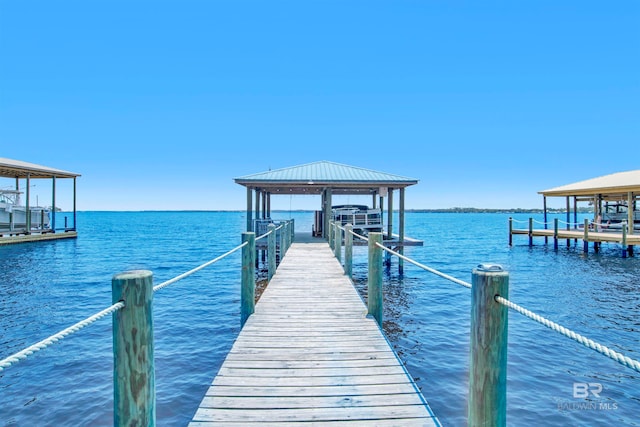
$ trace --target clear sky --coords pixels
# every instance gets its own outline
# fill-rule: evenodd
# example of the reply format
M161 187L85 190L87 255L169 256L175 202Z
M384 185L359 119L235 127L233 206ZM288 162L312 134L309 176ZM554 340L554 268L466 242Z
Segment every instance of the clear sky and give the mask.
M0 156L78 172L78 210L211 209L245 209L246 193L233 177L322 160L327 160L415 178L421 182L407 190L407 208L484 207L488 208L543 207L540 190L619 171L640 169L640 3L636 1L548 1L342 0L332 1L154 0L30 1L0 0ZM319 207L319 198L273 198L273 208L313 209ZM36 184L34 191L50 198L49 182ZM57 196L63 208L71 208L67 191ZM561 198L549 206L564 206Z

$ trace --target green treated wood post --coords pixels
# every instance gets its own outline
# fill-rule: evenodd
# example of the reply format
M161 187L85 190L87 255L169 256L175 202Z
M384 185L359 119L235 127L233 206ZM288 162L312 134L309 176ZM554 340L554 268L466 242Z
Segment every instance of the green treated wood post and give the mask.
M269 233L268 238L268 280L270 281L275 273L276 269L276 231L275 233L276 226L272 223L270 223L267 228Z
M583 249L584 253L588 253L588 241L589 235L588 231L589 227L589 221L586 217L584 220L583 231Z
M241 327L243 327L250 315L254 313L255 307L255 259L256 255L255 246L255 232L244 232L242 235L242 242L248 242L248 244L242 248L242 260L241 283Z
M338 261L341 262L342 248L342 239L340 226L337 221L334 224L335 229L334 246L334 254Z
M334 236L333 221L329 221L329 227L326 234L327 234L328 242L329 246L333 251L334 246L333 245Z
M117 274L112 279L112 303L124 301L125 307L113 313L112 317L113 321L114 389L114 426L155 426L156 421L155 394L155 378L152 305L153 299L152 271L137 270Z
M533 219L531 216L529 219L529 233L528 231L529 239L529 246L533 246Z
M468 412L468 425L474 427L478 426L499 427L506 426L506 384L508 328L508 308L495 300L496 294L508 299L509 275L500 265L482 264L472 271L472 281L470 331L470 360L469 383Z
M345 227L345 255L344 270L346 275L350 278L352 277L353 253L353 237L352 233L353 227L349 222Z
M512 246L513 244L513 218L511 217L509 217L509 225L508 223L509 229L509 236L508 238L509 246Z
M558 218L554 218L554 250L557 251L558 249L558 227L559 223Z
M382 261L382 249L375 244L377 243L382 244L383 238L383 233L369 233L368 242L368 284L367 288L368 314L373 316L377 322L381 328L383 324L383 300L382 277L383 268Z
M280 262L282 262L282 260L285 254L285 238L284 234L285 232L285 228L283 224L280 229L279 234L280 256Z
M293 243L295 240L295 220L293 219L290 220L291 224L291 242Z

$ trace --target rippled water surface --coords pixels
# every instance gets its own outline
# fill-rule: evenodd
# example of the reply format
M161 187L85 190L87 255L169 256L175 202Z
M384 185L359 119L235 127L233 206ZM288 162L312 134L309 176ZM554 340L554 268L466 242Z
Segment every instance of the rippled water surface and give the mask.
M9 355L111 305L111 276L122 271L141 268L153 271L155 284L170 279L229 250L238 244L246 219L242 212L79 212L77 239L0 247L0 359ZM530 249L525 236L514 236L514 247L508 247L507 214L447 214L407 213L407 235L425 241L424 247L407 248L405 254L424 264L470 283L472 269L481 262L500 263L510 274L510 299L544 316L635 359L640 359L640 257L621 259L619 245L605 243L600 254L583 254L581 241L568 248L563 241L557 253L540 239ZM570 340L512 311L509 320L508 381L508 426L551 425L640 425L640 374ZM239 331L239 253L230 257L156 293L154 300L155 357L158 425L186 426ZM385 332L443 425L466 426L469 344L469 290L405 263L405 276L399 277L395 259L385 278ZM0 425L112 425L113 387L112 371L111 322L109 316L0 373ZM366 248L356 247L354 263L354 282L366 299ZM312 213L275 213L274 218L296 218L296 230L311 232ZM573 397L576 382L602 385L600 394L586 399Z

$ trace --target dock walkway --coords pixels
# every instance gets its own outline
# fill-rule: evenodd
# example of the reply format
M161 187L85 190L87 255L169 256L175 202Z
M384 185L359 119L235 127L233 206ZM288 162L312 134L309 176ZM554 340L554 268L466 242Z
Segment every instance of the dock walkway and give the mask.
M354 426L440 426L439 422L383 335L375 320L366 316L367 309L326 242L314 243L293 243L238 337L196 412L189 426L219 425L252 426L256 425L283 426L343 425Z

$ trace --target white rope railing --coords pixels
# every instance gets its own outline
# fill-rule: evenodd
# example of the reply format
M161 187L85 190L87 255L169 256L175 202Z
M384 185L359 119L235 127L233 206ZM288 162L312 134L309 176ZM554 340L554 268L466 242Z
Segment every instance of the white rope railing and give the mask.
M245 242L240 245L236 247L222 255L203 264L176 277L172 279L168 280L153 287L153 291L155 292L180 280L219 261L224 258L239 250L248 244L248 242Z
M15 363L26 358L32 354L55 343L69 335L76 332L100 319L105 316L125 307L125 302L121 301L65 329L27 348L0 361L0 372ZM193 269L153 287L153 291L155 292L197 272L223 259L246 246L249 242L245 242L222 255L221 255Z
M0 361L0 372L6 368L19 361L25 359L32 354L47 347L52 344L57 342L69 335L76 332L100 319L105 316L125 307L125 303L121 301L69 327L33 345Z
M494 298L498 303L502 304L535 321L579 343L604 355L617 362L640 373L640 362L639 362L581 335L547 319L508 300L498 295Z
M274 231L280 230L280 229L284 227L284 223L282 223L275 229L267 232L255 238L255 241L257 241L267 237L268 236Z
M467 288L471 288L472 285L468 283L441 272L435 269L431 268L412 259L392 250L381 244L376 243L376 247L377 246L386 251L396 256L429 272L452 282L458 284Z
M494 298L498 303L502 304L535 321L581 344L586 347L596 351L619 363L640 373L640 362L613 350L608 347L598 343L556 323L549 320L529 310L498 295ZM468 283L429 267L399 253L379 243L375 243L377 247L425 270L455 283L470 289L472 285Z

